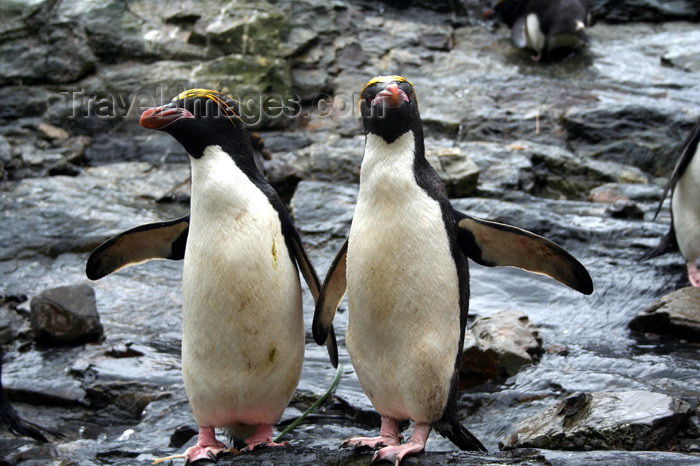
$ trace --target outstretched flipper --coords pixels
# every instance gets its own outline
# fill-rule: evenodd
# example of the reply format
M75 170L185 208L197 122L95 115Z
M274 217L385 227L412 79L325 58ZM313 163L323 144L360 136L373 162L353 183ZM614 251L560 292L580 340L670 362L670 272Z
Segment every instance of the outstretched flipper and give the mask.
M321 294L321 288L319 279L304 249L299 236L295 229L292 226L289 237L291 244L291 249L298 266L303 276L316 303L317 303ZM327 338L319 343L321 346L325 342L328 351L329 357L334 367L338 366L338 357L337 342L332 324L327 333Z
M316 303L312 327L314 339L318 345L322 345L329 338L333 335L333 331L332 322L338 307L346 291L347 286L346 275L346 260L348 241L346 239L333 261L321 289L320 295ZM333 366L337 368L337 358Z
M156 259L182 260L184 256L189 224L189 215L175 220L164 222L160 222L139 226L117 235L109 239L96 248L89 257L86 268L87 277L92 280L96 280L124 267L137 264Z
M592 294L593 285L590 275L584 266L560 246L545 238L525 230L510 225L474 218L454 210L458 228L458 241L461 251L468 257L481 265L490 266L512 266L532 272L546 275L584 294Z

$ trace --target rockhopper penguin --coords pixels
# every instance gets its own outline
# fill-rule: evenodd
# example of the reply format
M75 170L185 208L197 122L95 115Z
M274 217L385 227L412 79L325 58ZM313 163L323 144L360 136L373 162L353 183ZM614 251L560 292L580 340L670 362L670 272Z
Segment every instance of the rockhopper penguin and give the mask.
M422 127L413 85L401 76L382 76L370 80L362 90L360 106L367 142L361 168L359 195L349 236L334 260L324 282L314 315L313 334L319 344L325 343L337 307L347 289L349 312L346 345L361 386L381 416L381 431L379 437L348 439L343 445L379 449L372 460L387 460L398 464L405 455L422 452L432 427L464 450L485 451L484 446L457 420L457 394L460 356L464 338L469 300L469 282L467 257L487 266L512 266L547 275L585 294L590 294L594 288L588 272L576 259L551 241L516 227L470 217L452 208L443 183L425 157ZM412 437L402 445L398 422L407 419L415 421Z
M179 94L170 104L146 110L139 121L142 127L166 131L180 142L190 155L192 174L191 214L178 220L141 226L111 238L93 252L87 264L87 276L94 280L124 266L152 259L183 259L183 311L182 368L186 391L199 431L198 443L185 452L186 462L215 458L226 446L215 438L214 427L224 427L235 437L243 439L247 450L267 445L272 447L272 428L281 416L295 390L300 377L305 344L302 309L302 296L297 267L301 272L316 300L320 289L318 279L289 216L277 194L255 165L249 134L239 116L237 102L217 92L203 89L193 89ZM334 335L329 335L331 358L337 360Z
M652 258L670 252L679 251L686 262L688 278L692 286L700 287L700 271L697 264L700 256L700 123L700 118L684 143L678 162L675 167L657 210L657 215L669 190L671 190L671 223L669 231L657 246L645 254L642 259Z

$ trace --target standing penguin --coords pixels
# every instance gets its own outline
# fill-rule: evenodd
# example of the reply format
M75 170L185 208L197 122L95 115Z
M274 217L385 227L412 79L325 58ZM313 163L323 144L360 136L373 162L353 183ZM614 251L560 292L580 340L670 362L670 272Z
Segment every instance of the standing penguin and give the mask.
M422 127L413 86L404 78L399 76L382 76L370 80L361 92L361 113L367 139L361 169L359 194L349 237L335 258L324 282L314 315L313 334L319 345L326 341L337 306L347 288L349 311L346 345L361 386L381 416L382 424L379 437L349 439L343 444L359 447L379 448L373 459L399 463L404 456L422 452L432 427L464 450L485 451L484 446L457 420L457 396L460 355L463 344L469 300L467 256L484 265L509 265L548 275L583 293L590 294L593 288L591 279L585 268L562 248L543 238L513 226L472 218L452 208L442 182L425 157ZM402 444L397 421L406 419L415 421L413 433L407 443Z
M697 263L700 256L700 123L700 118L685 142L678 161L663 195L656 213L657 216L669 189L672 193L671 202L671 223L669 231L657 246L641 257L647 259L671 252L679 251L686 261L688 278L692 286L700 287L700 272Z
M548 52L559 48L570 49L579 48L589 43L589 39L586 33L586 29L590 23L589 5L587 0L500 0L493 10L493 14L511 28L511 43L518 48L528 48L534 51L533 60L538 61Z
M272 429L283 413L299 381L304 351L304 335L299 267L315 299L319 293L319 282L290 218L277 194L256 166L248 133L238 114L238 103L216 91L192 89L177 96L170 104L146 110L139 121L142 127L164 131L176 138L190 155L192 174L191 214L178 220L141 226L111 238L93 252L87 264L87 277L97 279L126 265L153 259L183 259L183 317L182 366L185 388L199 431L198 443L185 452L186 462L215 458L226 446L215 438L214 427L224 427L234 436L243 439L248 451L265 445L272 446ZM332 359L336 360L334 335L328 338Z

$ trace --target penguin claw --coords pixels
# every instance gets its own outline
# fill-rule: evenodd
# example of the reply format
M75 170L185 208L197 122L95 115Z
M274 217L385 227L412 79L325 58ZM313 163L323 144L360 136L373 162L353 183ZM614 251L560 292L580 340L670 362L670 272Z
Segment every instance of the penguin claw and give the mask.
M410 439L406 444L388 446L380 449L372 456L371 465L382 461L390 462L397 466L399 465L405 456L418 454L424 450L424 444Z
M211 460L215 463L218 461L218 455L216 454L212 451L208 451L207 454Z

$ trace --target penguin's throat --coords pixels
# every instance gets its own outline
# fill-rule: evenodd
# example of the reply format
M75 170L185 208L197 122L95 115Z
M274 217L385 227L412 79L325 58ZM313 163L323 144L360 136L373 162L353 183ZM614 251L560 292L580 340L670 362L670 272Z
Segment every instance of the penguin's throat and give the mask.
M360 188L388 190L401 189L409 184L416 182L413 170L415 155L415 140L413 131L408 131L393 142L388 144L381 136L368 133L364 156L361 168L360 183Z

